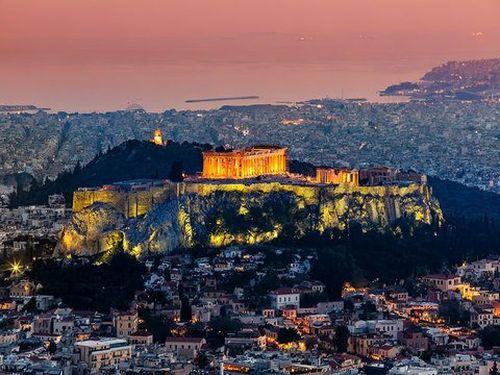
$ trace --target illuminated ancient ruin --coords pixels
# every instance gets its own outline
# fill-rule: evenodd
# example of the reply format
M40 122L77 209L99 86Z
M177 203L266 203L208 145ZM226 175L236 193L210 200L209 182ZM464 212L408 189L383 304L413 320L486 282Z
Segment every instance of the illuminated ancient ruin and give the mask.
M349 184L355 186L359 186L359 171L355 169L349 169L341 168L339 169L327 167L318 167L316 170L316 182L320 183L333 184Z
M206 179L239 179L252 178L267 175L278 175L287 173L287 161L286 148L274 146L259 146L240 150L222 151L207 151L203 153L203 170L202 177Z

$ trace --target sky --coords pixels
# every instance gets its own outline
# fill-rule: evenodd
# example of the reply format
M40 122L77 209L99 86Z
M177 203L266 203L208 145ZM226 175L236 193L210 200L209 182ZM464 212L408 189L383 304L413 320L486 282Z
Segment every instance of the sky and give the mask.
M105 111L124 107L131 102L136 102L151 110L162 110L170 107L187 108L186 99L217 96L259 95L262 101L299 100L314 96L364 96L374 100L377 91L398 80L417 79L428 69L449 60L500 57L500 0L169 0L0 0L0 103L32 103L57 109L85 111Z

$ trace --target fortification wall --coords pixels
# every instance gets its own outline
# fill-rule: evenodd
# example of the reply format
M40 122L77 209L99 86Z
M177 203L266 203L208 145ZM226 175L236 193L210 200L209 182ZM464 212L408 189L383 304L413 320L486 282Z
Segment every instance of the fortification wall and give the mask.
M123 214L126 218L132 218L143 215L152 209L154 205L159 204L176 195L176 185L168 186L155 186L145 190L130 191L108 190L99 189L95 190L79 190L73 193L73 212L79 212L96 202L109 203L118 211Z
M126 210L126 196L122 193L118 191L104 190L79 190L74 192L73 197L73 212L79 212L83 209L92 205L93 203L98 202L108 203L112 205L121 213L125 214Z

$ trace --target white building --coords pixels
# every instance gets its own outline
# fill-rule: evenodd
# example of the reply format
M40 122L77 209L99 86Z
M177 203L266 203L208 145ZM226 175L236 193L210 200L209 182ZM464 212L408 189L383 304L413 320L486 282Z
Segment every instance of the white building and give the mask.
M496 260L487 259L483 259L470 263L466 263L461 266L457 267L457 274L462 277L470 278L474 278L476 279L488 275L493 275L499 270L500 266L500 261L495 259Z
M87 364L91 373L98 373L102 367L115 366L119 365L121 362L129 360L132 355L132 347L123 339L103 339L97 340L89 340L78 342L74 345L78 355L78 360Z
M374 331L385 336L389 336L393 339L398 339L398 333L403 331L403 319L395 319L393 320L382 320L368 321L369 327L373 327Z
M274 291L270 294L272 306L275 309L281 309L288 306L293 306L297 308L300 307L300 294L295 292L289 288L281 288Z
M390 370L389 370L388 374L393 375L437 375L438 373L437 369L433 367L423 367L407 365L396 365Z

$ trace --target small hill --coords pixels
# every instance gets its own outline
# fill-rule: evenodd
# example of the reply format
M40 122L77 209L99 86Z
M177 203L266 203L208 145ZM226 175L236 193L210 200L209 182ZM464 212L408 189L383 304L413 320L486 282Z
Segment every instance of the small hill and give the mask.
M11 206L15 207L25 205L46 203L49 195L54 194L63 194L67 202L71 202L73 191L80 187L94 187L121 181L148 178L160 179L165 178L177 179L182 171L189 173L201 172L202 166L202 152L211 149L211 145L204 145L193 143L185 143L170 142L165 146L159 146L147 141L130 140L109 150L104 154L99 154L89 163L83 167L77 165L73 171L60 174L55 181L47 181L42 185L33 181L28 191L18 191L10 197Z
M483 191L475 187L469 187L459 183L434 177L429 177L429 183L432 188L434 196L438 198L445 217L468 218L482 218L486 217L495 221L500 222L500 195L495 193Z

